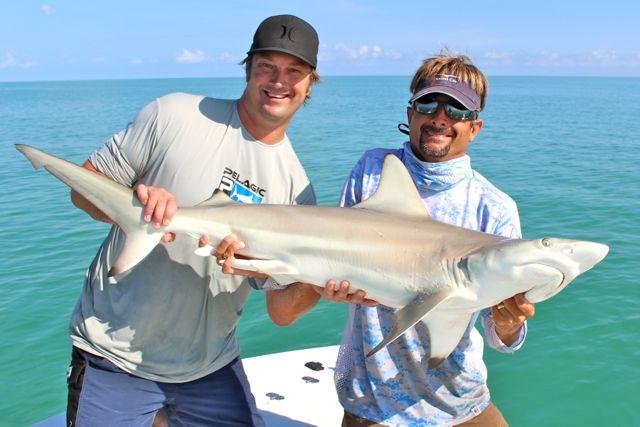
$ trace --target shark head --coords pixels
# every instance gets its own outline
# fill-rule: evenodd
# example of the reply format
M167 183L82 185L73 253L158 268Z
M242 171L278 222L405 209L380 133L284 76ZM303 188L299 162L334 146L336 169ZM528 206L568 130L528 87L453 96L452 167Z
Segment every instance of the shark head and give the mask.
M474 282L486 284L495 290L497 297L506 289L515 288L519 289L514 293L525 292L525 297L532 303L543 301L555 295L565 288L571 281L597 264L608 254L609 246L594 242L554 238L543 238L532 240L504 240L469 255L467 263L470 278Z

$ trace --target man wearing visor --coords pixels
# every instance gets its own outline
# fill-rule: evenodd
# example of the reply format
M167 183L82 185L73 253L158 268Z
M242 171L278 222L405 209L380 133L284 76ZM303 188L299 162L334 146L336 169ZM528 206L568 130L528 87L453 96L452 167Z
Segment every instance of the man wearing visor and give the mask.
M350 305L350 311L336 367L336 386L340 401L345 409L344 426L401 425L507 425L502 415L491 402L487 382L487 372L482 358L484 341L474 325L480 316L488 344L500 352L513 353L522 346L526 333L526 320L534 315L534 307L519 294L497 305L474 315L461 341L451 355L435 368L429 369L426 362L430 352L429 330L420 322L370 358L364 356L395 323L394 309L380 305L364 304ZM375 149L366 152L352 170L343 190L341 205L349 207L369 198L377 188L385 155L393 154L400 158L408 169L431 216L437 220L474 230L512 238L521 238L519 219L515 202L472 168L467 151L469 145L481 131L483 123L479 115L485 104L488 83L485 77L466 56L439 55L425 61L415 74L410 86L412 95L407 109L408 125L401 125L399 129L410 136L400 149ZM324 298L336 301L345 300L344 288L341 293L327 286L322 293Z

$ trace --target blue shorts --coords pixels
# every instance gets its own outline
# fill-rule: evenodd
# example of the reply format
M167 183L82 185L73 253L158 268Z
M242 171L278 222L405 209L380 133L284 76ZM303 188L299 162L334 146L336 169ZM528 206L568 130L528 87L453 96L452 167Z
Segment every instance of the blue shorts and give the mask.
M265 426L259 414L240 360L237 358L221 369L197 380L184 383L161 383L141 378L122 371L108 360L82 351L86 361L86 365L80 393L75 426L151 426L157 412L163 408L170 425L205 426Z

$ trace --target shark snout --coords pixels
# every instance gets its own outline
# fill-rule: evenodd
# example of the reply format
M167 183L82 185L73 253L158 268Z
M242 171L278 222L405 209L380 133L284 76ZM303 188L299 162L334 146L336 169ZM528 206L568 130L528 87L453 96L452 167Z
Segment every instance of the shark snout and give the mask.
M590 269L605 258L609 251L609 246L600 243L587 241L575 241L573 245L573 259L578 265L579 273L583 273Z
M540 259L540 263L557 268L562 272L569 281L577 276L589 270L602 260L608 254L609 248L607 245L595 242L556 238L544 238L538 240L539 246L541 250L540 254L546 254L541 258L546 258L546 262Z
M554 284L551 282L544 284L539 284L526 293L525 296L530 302L538 302L549 298L562 290L579 275L589 270L602 260L607 255L609 248L607 245L595 242L553 238L546 238L538 240L540 250L539 255L545 254L535 263L546 268L554 269L563 276L559 283Z
M580 240L558 239L542 239L542 244L552 246L548 249L555 249L556 254L553 258L562 263L562 258L566 258L566 260L570 262L575 274L571 274L572 278L589 270L598 263L603 260L605 256L609 253L609 246L601 243L591 242Z

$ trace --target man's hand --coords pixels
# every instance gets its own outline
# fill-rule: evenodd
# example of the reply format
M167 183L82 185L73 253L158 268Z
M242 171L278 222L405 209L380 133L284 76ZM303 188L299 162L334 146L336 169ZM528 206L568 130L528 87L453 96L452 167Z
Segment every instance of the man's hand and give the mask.
M154 228L159 229L160 227L169 225L177 209L177 203L175 197L169 192L163 188L160 188L138 184L135 188L135 192L138 199L145 207L143 216L145 221L152 224ZM175 233L165 233L162 238L162 242L172 242L175 238Z
M335 280L329 280L324 288L318 286L312 285L315 291L323 298L330 301L339 302L343 302L353 304L360 304L364 306L371 307L378 305L377 301L366 298L365 292L361 290L356 291L355 293L349 294L348 291L350 285L348 281L344 280L340 282L338 289L335 288L336 282Z
M153 221L153 227L158 229L162 225L168 225L177 209L177 204L173 195L164 189L147 186L143 184L138 184L134 190L139 201L145 206L144 219L147 223ZM85 198L74 190L71 190L71 201L75 206L89 214L93 219L114 225L114 221L101 211ZM103 173L99 171L87 160L82 167L93 172L111 179ZM172 242L175 238L175 233L165 233L162 238L162 242Z
M239 269L233 267L236 257L236 253L246 247L244 243L238 239L236 235L231 234L223 239L212 253L212 255L216 257L216 263L222 267L222 273L229 274L247 276L251 278L257 278L266 279L269 275L248 270ZM199 240L199 248L209 244L210 240L209 236L202 236Z
M511 298L505 300L495 306L491 307L492 318L495 325L497 334L503 343L510 346L518 339L521 330L526 320L534 316L536 307L525 299L524 294L520 293Z

